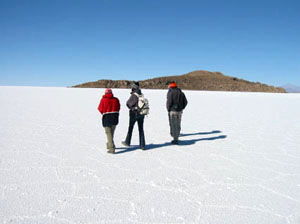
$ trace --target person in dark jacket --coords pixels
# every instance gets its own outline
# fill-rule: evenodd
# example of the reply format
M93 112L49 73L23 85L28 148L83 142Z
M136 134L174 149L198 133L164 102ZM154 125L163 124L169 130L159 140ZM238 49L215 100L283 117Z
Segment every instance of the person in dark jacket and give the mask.
M119 121L119 117L120 105L118 98L114 97L111 89L109 88L108 87L105 91L105 95L103 95L103 96L98 107L99 112L103 115L102 118L102 124L105 130L105 131L107 138L107 145L108 153L110 153L114 154L115 152L115 146L113 138L114 138L114 133L116 126L117 125Z
M125 141L122 142L123 145L129 147L131 143L132 134L134 126L136 122L138 123L139 137L139 144L141 149L145 151L145 141L143 123L144 125L144 119L145 115L140 115L137 110L138 100L138 95L142 95L141 89L139 88L139 84L140 83L136 82L132 85L132 88L131 95L127 102L127 106L129 109L129 123L128 132Z
M180 88L178 88L176 82L172 82L168 85L169 89L167 95L167 104L166 104L168 112L170 129L170 133L173 138L174 139L170 142L173 144L178 144L178 139L180 134L181 128L181 124L182 112L185 108L187 104L187 100L184 93L182 92Z

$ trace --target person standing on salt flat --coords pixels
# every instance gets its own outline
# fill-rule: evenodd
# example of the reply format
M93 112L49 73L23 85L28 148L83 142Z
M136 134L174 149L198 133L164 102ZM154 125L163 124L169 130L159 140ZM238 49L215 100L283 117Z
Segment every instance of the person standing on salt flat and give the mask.
M143 96L138 82L134 82L134 83L131 90L131 95L127 102L127 106L129 109L129 123L128 132L126 138L122 143L124 146L129 147L131 143L132 134L135 123L136 122L138 123L139 137L139 144L141 149L145 151L145 141L144 130L143 125L144 127L144 122L145 114L141 114L138 110L139 97L137 96Z
M103 95L103 96L98 107L99 112L103 115L102 118L102 124L105 130L105 131L107 138L107 147L108 151L106 152L114 154L115 152L115 146L113 138L114 138L114 132L117 125L119 121L119 117L120 105L118 98L114 97L111 89L107 88L105 91L105 95Z
M176 82L171 82L168 87L169 89L167 95L167 101L166 105L168 112L170 129L170 133L173 138L174 139L170 142L173 144L179 144L178 139L180 134L181 128L181 124L182 112L185 108L187 104L188 103L184 93L182 92L180 88L178 88Z

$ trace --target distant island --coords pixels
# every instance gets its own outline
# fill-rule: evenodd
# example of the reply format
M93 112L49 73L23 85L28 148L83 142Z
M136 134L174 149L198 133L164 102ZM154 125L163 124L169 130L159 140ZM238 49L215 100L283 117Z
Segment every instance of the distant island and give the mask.
M229 91L252 92L265 92L282 93L286 93L286 90L284 88L271 86L257 82L252 82L234 77L227 76L219 72L213 72L198 70L183 75L159 77L151 79L143 80L134 80L139 81L141 88L146 89L166 89L169 82L171 81L175 81L181 89L190 90L196 90L219 91ZM97 80L99 81L89 82L73 86L71 87L80 88L130 88L133 81L127 80Z
M286 84L280 87L284 88L286 91L286 92L291 93L300 93L300 86L298 86L291 84Z

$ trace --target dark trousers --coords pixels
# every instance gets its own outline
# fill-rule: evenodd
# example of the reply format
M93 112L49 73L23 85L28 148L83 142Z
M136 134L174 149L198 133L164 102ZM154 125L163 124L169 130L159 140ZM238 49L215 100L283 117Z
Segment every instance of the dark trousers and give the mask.
M133 129L136 122L138 123L139 137L139 141L140 147L145 147L145 141L143 125L144 123L144 115L138 115L134 112L130 111L129 118L129 124L127 136L125 141L126 143L126 144L130 145L132 136Z
M179 112L175 111L170 111L169 114L169 118L170 132L171 136L175 139L173 140L178 140L180 134L181 128L181 123L182 113L180 110Z

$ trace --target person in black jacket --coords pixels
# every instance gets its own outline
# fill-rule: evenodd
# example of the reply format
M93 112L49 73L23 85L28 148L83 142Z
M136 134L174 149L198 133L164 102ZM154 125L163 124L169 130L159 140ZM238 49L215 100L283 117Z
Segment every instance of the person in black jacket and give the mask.
M139 88L139 84L140 83L136 82L132 85L132 90L131 95L127 102L127 106L129 109L129 123L128 132L125 141L122 142L123 145L128 147L131 143L132 134L135 123L136 121L138 124L139 136L139 140L140 148L145 151L145 141L143 125L144 123L144 119L145 115L140 115L137 110L138 100L138 96L136 95L142 95L141 89Z
M180 134L181 128L181 124L182 112L185 108L187 104L187 100L184 93L182 92L180 88L178 88L176 82L171 82L169 85L169 89L167 95L167 108L169 117L170 133L173 138L174 139L170 142L173 144L178 144L178 139Z

